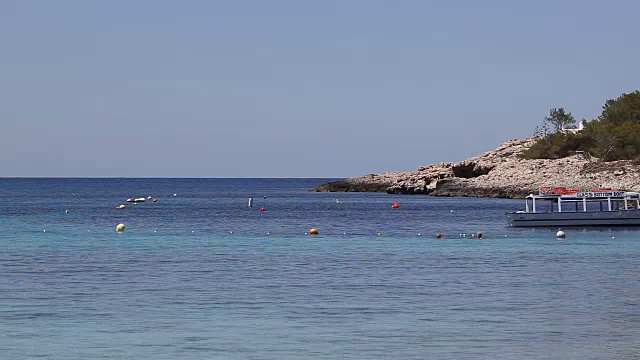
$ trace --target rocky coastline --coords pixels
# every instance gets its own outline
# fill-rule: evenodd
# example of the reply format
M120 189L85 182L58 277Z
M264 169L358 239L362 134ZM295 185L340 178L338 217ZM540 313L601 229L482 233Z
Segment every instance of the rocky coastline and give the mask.
M459 162L443 162L420 168L411 172L390 172L379 174L371 174L320 185L313 190L317 192L386 192L390 194L422 194L436 196L489 197L500 198L521 198L533 193L538 193L539 188L544 186L574 188L584 191L602 188L608 188L629 191L640 191L640 163L629 160L606 162L580 154L560 159L520 159L519 154L536 142L537 138L507 141L494 150Z

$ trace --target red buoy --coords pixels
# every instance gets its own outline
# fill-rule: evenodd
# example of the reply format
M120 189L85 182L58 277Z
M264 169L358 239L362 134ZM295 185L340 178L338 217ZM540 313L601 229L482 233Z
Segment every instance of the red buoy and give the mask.
M398 202L399 201L395 201L395 202L392 206L392 208L399 208L400 206Z
M266 211L266 208L262 207L260 209L261 213L262 212Z

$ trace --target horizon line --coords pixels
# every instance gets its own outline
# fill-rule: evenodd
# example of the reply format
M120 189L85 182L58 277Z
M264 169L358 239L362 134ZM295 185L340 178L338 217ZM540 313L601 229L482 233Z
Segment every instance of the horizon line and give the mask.
M167 177L157 176L128 177L124 176L0 176L0 179L347 179L352 177L189 177L171 176Z

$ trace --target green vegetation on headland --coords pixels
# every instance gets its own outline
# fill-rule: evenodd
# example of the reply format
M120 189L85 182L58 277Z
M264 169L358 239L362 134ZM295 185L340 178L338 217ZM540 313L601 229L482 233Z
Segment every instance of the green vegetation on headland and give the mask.
M604 106L601 115L591 121L580 120L584 128L580 132L576 126L576 121L570 113L561 108L555 108L550 110L549 116L545 117L542 126L536 128L534 136L541 138L535 144L521 154L522 159L558 159L573 155L581 152L588 156L596 157L602 161L627 160L635 160L640 161L640 90L629 93L625 93L615 99L607 100Z

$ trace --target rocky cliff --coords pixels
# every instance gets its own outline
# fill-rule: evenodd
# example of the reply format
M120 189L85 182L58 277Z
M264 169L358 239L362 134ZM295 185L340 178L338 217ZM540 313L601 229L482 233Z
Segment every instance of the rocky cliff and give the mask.
M535 138L505 142L496 149L457 163L449 163L445 162L419 168L412 172L389 172L381 174L372 174L321 185L314 190L322 192L330 191L347 192L351 191L366 192L385 192L395 194L427 194L437 196L463 196L520 198L532 193L537 193L539 188L543 186L577 188L583 191L599 188L608 188L631 191L640 191L640 165L632 161L601 162L593 158L587 158L581 154L565 158L552 160L544 159L527 160L519 158L519 154L537 141Z

